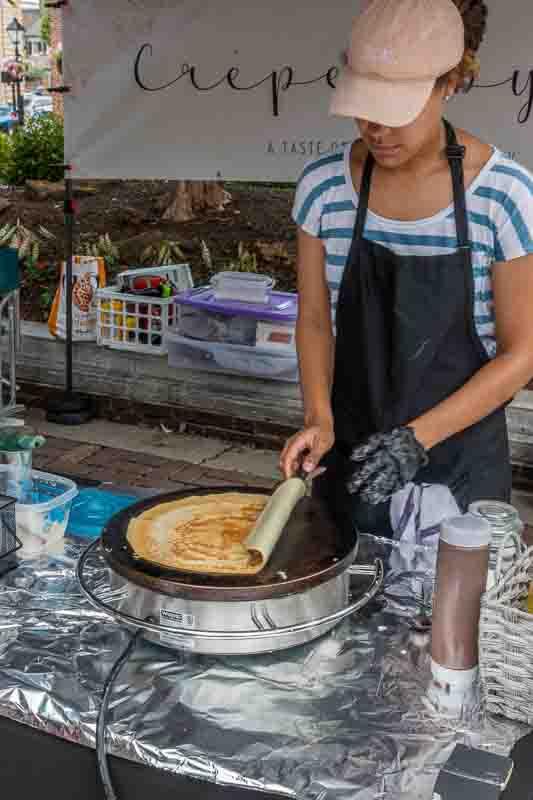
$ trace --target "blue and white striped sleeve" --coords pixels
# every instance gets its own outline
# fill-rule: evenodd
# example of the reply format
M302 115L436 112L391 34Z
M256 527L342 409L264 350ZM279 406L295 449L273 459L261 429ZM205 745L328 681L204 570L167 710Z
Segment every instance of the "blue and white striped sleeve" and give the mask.
M316 195L316 173L310 172L306 168L303 172L297 184L292 212L292 217L295 223L308 234L315 237L319 237L321 229L321 219L322 205Z
M528 255L533 253L533 176L523 167L510 159L492 168L502 182L501 188L498 192L498 200L504 212L501 225L498 230L498 238L501 248L499 258L505 262Z

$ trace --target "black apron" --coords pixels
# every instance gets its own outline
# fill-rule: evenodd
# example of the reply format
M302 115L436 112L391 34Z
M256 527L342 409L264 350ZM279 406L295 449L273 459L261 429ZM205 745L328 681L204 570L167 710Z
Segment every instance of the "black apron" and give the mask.
M374 160L370 154L365 165L352 244L339 292L336 320L337 333L332 401L336 440L335 448L323 459L328 471L315 482L317 490L343 525L348 520L360 530L390 535L389 502L375 508L348 494L344 485L350 469L348 457L353 447L377 432L385 432L412 421L460 389L489 359L474 324L474 285L463 170L464 147L459 146L453 128L446 121L447 155L452 175L458 250L448 255L420 256L400 256L383 246L364 238ZM450 488L462 510L477 499L510 500L511 474L505 412L502 407L480 422L434 447L429 453L429 464L416 475L416 483L442 483Z

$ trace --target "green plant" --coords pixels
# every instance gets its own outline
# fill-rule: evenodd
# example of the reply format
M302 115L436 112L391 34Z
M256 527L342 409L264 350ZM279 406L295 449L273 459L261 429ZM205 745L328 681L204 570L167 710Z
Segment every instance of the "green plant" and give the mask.
M112 269L120 263L120 254L119 249L112 241L108 233L100 236L97 241L91 244L86 243L83 249L84 254L88 256L92 256L96 258L103 258L108 269Z
M41 18L41 24L40 29L41 37L45 43L49 46L51 45L51 20L50 15L47 10Z
M178 241L164 240L156 244L148 246L141 254L141 263L145 265L156 266L167 266L182 261L185 257Z
M17 128L9 140L6 166L2 165L3 180L10 185L21 185L28 180L35 180L58 181L64 176L64 141L62 120L54 114L33 118L22 128Z
M7 223L0 228L0 247L9 247L17 250L20 261L25 264L27 268L33 269L39 260L42 244L55 238L53 234L43 226L39 226L37 233L25 227L18 218L17 223Z
M0 228L0 247L11 247L17 250L22 268L22 282L24 288L32 291L32 298L37 295L40 310L45 319L52 304L58 277L58 266L40 259L41 254L44 243L55 238L53 234L43 226L39 226L36 231L29 230L18 219L16 224L6 224Z
M246 272L257 273L258 269L257 256L246 249L243 242L239 242L237 256L237 258L231 261L228 265L227 269L238 272Z
M39 294L39 304L44 317L48 316L48 313L52 305L55 293L53 289L48 286L44 286L41 290Z
M0 183L8 183L8 173L11 161L11 150L9 137L5 134L1 133L0 136Z
M42 80L46 77L48 73L47 69L42 67L38 67L28 62L25 66L25 75L26 81L33 81Z

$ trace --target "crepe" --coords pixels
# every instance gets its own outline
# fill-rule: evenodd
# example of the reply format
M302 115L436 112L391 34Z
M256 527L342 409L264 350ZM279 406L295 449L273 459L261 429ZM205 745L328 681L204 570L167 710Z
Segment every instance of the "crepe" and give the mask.
M225 494L205 495L187 498L153 507L130 522L127 534L128 542L138 557L177 570L216 574L254 574L264 567L262 559L256 552L249 552L245 545L245 541L269 499L264 495L229 492Z
M269 500L266 496L234 492L189 497L153 507L130 522L127 534L128 542L138 557L173 569L208 574L252 575L264 568L298 499L305 493L305 484L298 480L284 482ZM272 502L277 495L278 502Z

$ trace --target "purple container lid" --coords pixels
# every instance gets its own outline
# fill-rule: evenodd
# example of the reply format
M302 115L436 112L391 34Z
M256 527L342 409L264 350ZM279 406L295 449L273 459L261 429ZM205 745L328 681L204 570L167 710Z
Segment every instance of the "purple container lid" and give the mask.
M271 292L269 302L262 304L255 304L231 300L215 300L214 290L209 287L204 287L185 291L175 297L175 304L189 306L201 311L236 316L242 316L251 317L267 321L278 321L293 322L297 319L298 307L298 296L293 293Z

